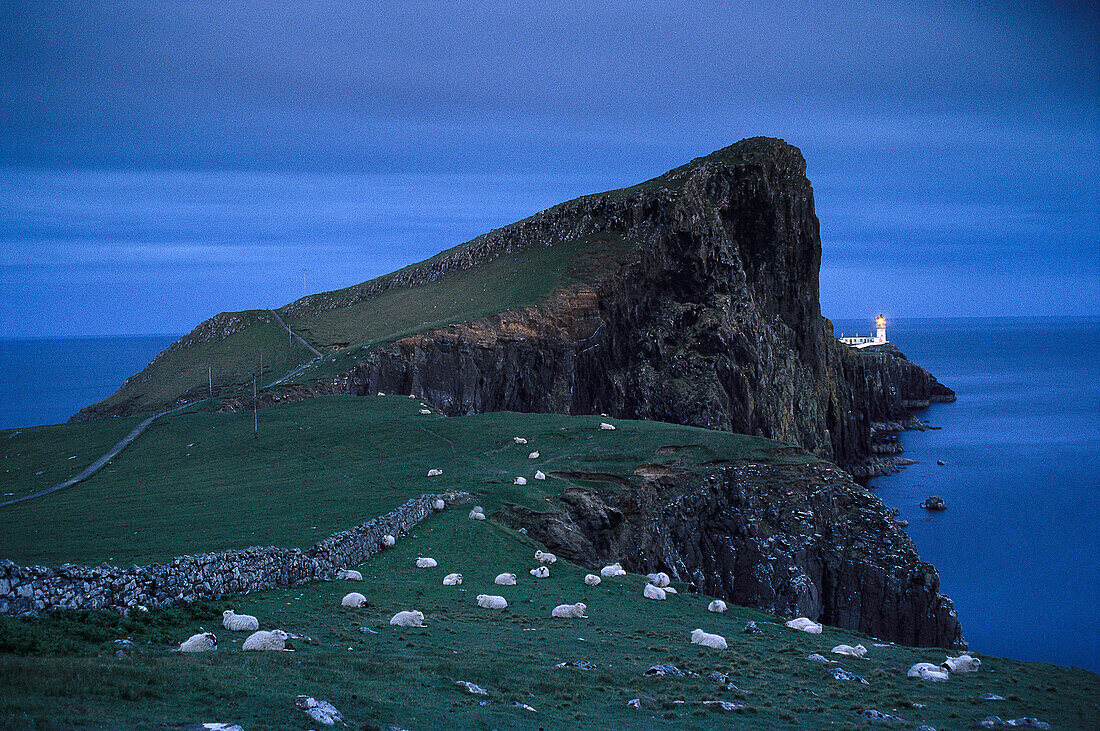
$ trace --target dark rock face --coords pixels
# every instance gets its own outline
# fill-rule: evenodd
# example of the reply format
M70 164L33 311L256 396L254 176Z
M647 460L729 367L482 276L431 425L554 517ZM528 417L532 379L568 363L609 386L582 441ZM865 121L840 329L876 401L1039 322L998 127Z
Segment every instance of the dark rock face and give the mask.
M523 527L552 551L593 568L618 560L628 570L640 573L664 571L707 594L788 617L806 616L827 624L860 631L909 646L966 647L952 601L939 593L939 577L934 567L920 559L911 540L894 521L895 513L839 469L828 464L745 464L718 468L703 478L684 476L651 478L634 489L600 492L572 490L562 513L537 514L511 508L498 518L513 527Z

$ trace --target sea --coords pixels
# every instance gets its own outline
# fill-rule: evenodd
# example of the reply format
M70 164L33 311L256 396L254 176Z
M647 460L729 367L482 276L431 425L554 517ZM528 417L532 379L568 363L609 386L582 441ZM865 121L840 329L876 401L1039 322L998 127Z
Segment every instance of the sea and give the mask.
M939 568L942 592L953 598L968 641L974 651L1029 661L1042 661L1100 671L1100 638L1092 617L1100 603L1100 319L1063 318L891 319L887 336L912 360L926 368L959 395L956 403L934 404L916 415L935 429L902 433L905 456L918 461L896 474L872 480L870 486L887 505L896 507L921 555ZM116 338L0 340L0 429L60 422L84 406L107 396L178 336ZM870 321L833 321L837 332L870 334ZM917 505L932 493L944 498L947 510L929 514Z

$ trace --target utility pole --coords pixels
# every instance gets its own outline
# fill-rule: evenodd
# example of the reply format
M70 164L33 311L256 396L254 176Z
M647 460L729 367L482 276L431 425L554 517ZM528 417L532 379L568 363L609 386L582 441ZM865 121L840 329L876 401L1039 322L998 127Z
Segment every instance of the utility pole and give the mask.
M307 271L304 267L302 272L303 280L303 297L307 296L308 294L306 282L306 275Z
M260 354L260 377L262 377L263 371L263 352L261 349Z
M213 399L212 378L212 365L208 365L208 373L209 393L209 397Z
M257 393L257 380L255 375L254 378L254 438L258 438L258 416Z

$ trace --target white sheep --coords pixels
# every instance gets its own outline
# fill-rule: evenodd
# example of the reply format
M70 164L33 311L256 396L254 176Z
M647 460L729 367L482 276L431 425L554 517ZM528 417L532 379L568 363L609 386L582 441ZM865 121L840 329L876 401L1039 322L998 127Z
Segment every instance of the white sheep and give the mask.
M531 459L537 459L541 456L539 451L533 451L529 454L528 458Z
M433 468L428 470L427 475L429 477L433 477L442 475L443 471L439 469Z
M968 672L975 672L979 670L981 664L981 660L968 654L964 654L954 658L948 657L941 665L951 672L955 673Z
M653 600L666 600L666 594L664 590L651 584L646 583L643 593L645 598Z
M664 588L669 586L670 582L670 577L665 572L660 572L654 573L647 574L648 582L659 588Z
M474 520L482 521L486 519L485 514L476 508L475 508L470 511L469 515L469 519Z
M344 596L341 601L341 606L353 607L357 608L365 606L367 603L365 596L357 592L351 592Z
M384 392L379 391L377 394L378 397L383 397L385 396Z
M223 612L223 626L230 631L253 631L259 629L259 624L258 619L254 616L241 614L237 615L233 609L228 609Z
M584 583L589 586L598 586L601 582L601 578L593 574L589 573L584 577Z
M723 613L727 611L727 607L726 603L722 600L715 599L709 603L708 607L708 611L718 613Z
M619 563L615 563L602 568L600 573L603 578L609 578L626 575L626 572Z
M515 444L524 445L528 443L528 440L525 438L516 436L512 438Z
M381 541L383 548L391 548L395 545L396 541L394 535L387 534L382 537Z
M447 575L443 578L442 583L445 586L457 586L462 584L463 580L462 574L458 573L452 573Z
M616 428L614 425L604 422L598 427L602 430L615 430Z
M394 615L389 622L390 625L404 627L425 627L424 618L424 614L420 611L400 611Z
M419 410L420 415L429 415L432 413L430 409L424 408Z
M678 594L678 592L674 587L668 586L662 587L662 588L664 592L665 590L666 594Z
M691 643L722 650L728 649L728 645L724 637L720 635L708 633L700 629L694 629L691 635Z
M530 574L537 578L547 578L551 575L549 569L545 566L541 566L537 568L530 570Z
M489 609L503 609L507 608L508 604L505 598L501 596L481 594L477 596L477 603L479 607Z
M929 663L917 663L908 670L907 676L913 678L918 678L922 680L937 682L941 682L949 680L949 672L942 667Z
M516 584L517 575L512 573L502 573L495 576L494 583L498 585L505 585L512 586Z
M859 658L861 658L865 656L867 652L866 648L861 644L854 647L842 644L832 648L831 652L835 654L839 654Z
M534 476L534 479L542 481L542 480L546 480L546 475L541 470L537 470Z
M195 634L179 645L178 652L199 652L217 650L217 637L212 633L207 632L199 634Z
M588 618L584 613L588 607L583 603L577 603L575 604L562 604L555 607L550 615L554 618Z
M523 477L516 477L514 480L514 484L522 486L527 484L527 480Z
M356 570L342 568L337 571L336 575L337 579L348 580L362 581L363 578L361 573Z
M411 392L408 396L409 399L414 399L417 397L413 394Z
M437 562L435 559L428 557L418 557L415 561L415 565L419 568L433 568L438 566Z
M268 631L262 630L255 632L247 638L242 645L242 651L290 651L285 648L285 643L289 636L286 632L280 629Z
M821 634L822 630L822 625L811 620L805 617L800 617L784 623L786 627L813 634Z
M433 503L433 507L435 511L442 511L445 509L446 505L445 501L441 498L437 498Z
M557 561L557 557L554 554L538 550L534 554L534 559L542 564L547 564L552 565Z

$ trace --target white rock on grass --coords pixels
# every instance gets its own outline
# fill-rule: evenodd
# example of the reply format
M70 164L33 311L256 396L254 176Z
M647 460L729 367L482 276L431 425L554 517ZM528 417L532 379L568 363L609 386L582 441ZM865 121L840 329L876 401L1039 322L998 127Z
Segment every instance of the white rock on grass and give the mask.
M419 557L415 559L415 563L416 567L421 568L433 568L439 566L436 560L432 558L428 557Z
M708 633L700 629L694 629L691 635L691 643L710 647L715 649L726 650L728 646L725 638L720 635Z
M786 627L813 634L821 634L822 630L822 625L811 620L805 617L800 617L784 623Z
M346 726L343 714L327 701L319 701L309 696L299 694L295 699L295 706L306 713L311 719L324 726L334 726L338 724Z
M708 606L708 611L718 613L722 613L727 611L727 606L725 602L717 599L710 602Z

